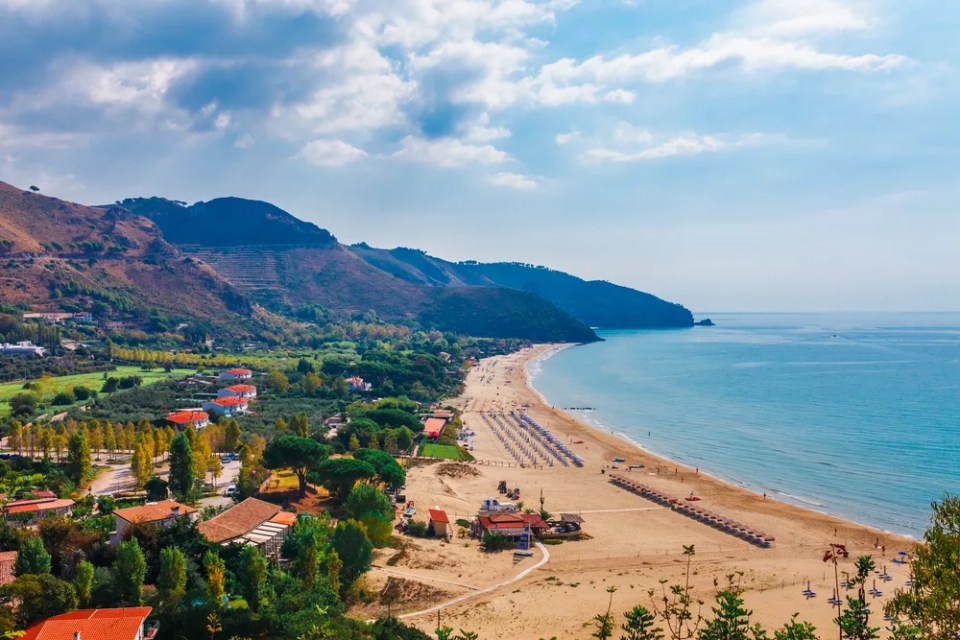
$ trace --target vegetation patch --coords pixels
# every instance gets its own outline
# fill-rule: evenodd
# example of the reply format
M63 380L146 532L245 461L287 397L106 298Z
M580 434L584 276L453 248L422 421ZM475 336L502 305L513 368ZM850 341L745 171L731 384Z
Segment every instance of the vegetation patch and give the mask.
M424 457L428 457L449 460L454 460L458 461L463 459L463 451L458 447L450 445L442 445L430 443L424 445L421 449L420 455Z

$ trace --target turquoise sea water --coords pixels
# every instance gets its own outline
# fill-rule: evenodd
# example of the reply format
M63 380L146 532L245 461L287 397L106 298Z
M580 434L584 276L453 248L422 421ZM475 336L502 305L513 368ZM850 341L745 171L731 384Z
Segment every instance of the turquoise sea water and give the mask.
M960 314L712 314L717 326L681 330L600 332L605 342L564 349L530 366L532 385L556 407L590 407L594 409L570 412L597 427L623 435L651 451L776 498L899 533L920 536L928 523L930 501L947 492L960 493Z

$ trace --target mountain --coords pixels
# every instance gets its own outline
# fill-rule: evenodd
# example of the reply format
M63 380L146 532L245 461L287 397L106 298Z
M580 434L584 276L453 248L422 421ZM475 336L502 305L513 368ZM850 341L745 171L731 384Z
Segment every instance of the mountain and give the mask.
M468 262L454 263L430 256L422 251L406 248L388 250L372 248L365 244L351 246L352 251L371 264L408 282L438 287L479 286L499 286L522 290L542 297L587 325L609 329L630 328L693 327L693 318L690 311L678 304L668 302L650 294L603 281L588 281L562 272L520 263L486 263Z
M269 203L232 197L217 198L206 202L198 202L189 206L182 202L157 197L147 198L128 198L118 203L132 213L150 218L161 228L167 241L177 244L193 244L210 247L244 245L290 245L333 246L337 240L328 231L308 222L302 221L285 211Z
M210 267L257 302L277 312L293 314L305 306L321 306L329 309L359 313L374 311L382 320L403 322L460 334L544 341L587 342L598 340L593 330L542 298L517 290L493 286L440 289L405 280L376 267L340 243L327 230L302 221L269 203L237 198L221 198L188 206L180 201L156 198L127 198L118 204L155 222L167 239L175 242L182 251Z
M212 268L184 255L163 239L163 234L154 223L117 206L103 208L89 207L34 193L0 182L0 301L11 304L25 303L34 311L95 308L100 316L149 320L167 326L181 322L202 322L209 326L227 327L233 333L256 312L255 306L243 292L227 282Z

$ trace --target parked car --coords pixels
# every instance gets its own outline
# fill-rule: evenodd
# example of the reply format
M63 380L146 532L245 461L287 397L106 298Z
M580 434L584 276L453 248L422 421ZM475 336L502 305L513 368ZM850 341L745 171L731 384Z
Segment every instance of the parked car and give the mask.
M226 489L225 493L223 494L227 497L232 497L236 495L237 491L236 485L229 485Z

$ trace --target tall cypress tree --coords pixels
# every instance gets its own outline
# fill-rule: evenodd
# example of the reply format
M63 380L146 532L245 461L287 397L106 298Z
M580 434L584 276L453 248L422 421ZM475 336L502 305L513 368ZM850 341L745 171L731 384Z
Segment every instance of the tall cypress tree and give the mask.
M193 494L195 477L193 452L186 434L182 432L173 439L170 449L170 465L169 488L178 500L189 500Z

